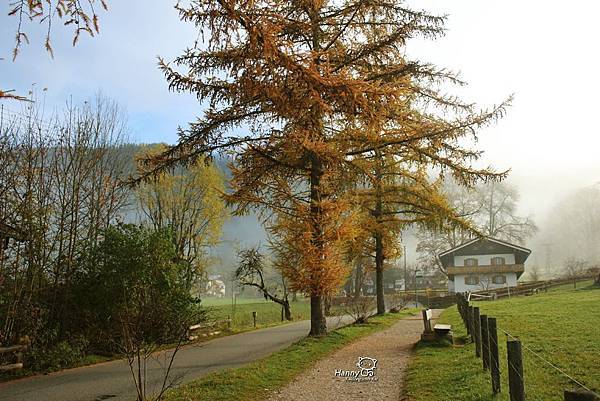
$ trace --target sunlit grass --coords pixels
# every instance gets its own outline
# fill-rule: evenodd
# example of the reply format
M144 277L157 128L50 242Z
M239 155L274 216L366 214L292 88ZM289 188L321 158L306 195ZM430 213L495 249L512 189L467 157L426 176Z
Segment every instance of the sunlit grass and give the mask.
M478 302L481 313L497 318L498 327L521 339L523 344L596 392L600 392L600 343L598 339L600 316L600 288L594 287L589 283L578 283L575 290L571 284L545 293L490 302ZM470 401L493 400L489 373L483 371L481 360L475 357L473 344L451 347L420 344L412 361L407 376L407 389L412 401ZM562 401L564 389L577 387L574 383L528 351L523 350L526 394L528 401ZM499 330L501 380L503 385L501 394L495 400L508 400L506 349L506 336ZM442 322L452 324L455 337L463 337L467 335L455 306L446 310L441 317Z

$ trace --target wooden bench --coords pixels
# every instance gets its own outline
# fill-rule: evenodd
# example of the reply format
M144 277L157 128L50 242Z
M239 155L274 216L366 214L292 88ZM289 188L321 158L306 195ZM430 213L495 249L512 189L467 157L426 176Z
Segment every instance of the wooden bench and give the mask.
M438 338L442 338L448 336L451 331L451 325L443 324L437 324L432 328L431 320L433 316L431 309L423 309L422 314L424 326L424 331L421 336L421 339L425 341L430 341Z
M438 337L442 337L446 336L450 333L451 329L451 325L445 324L437 324L433 328L435 333Z

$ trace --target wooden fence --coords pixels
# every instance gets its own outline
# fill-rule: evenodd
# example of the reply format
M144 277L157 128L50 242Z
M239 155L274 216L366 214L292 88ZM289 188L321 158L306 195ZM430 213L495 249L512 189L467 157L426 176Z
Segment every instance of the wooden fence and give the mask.
M456 299L458 311L467 330L467 335L475 345L475 355L482 360L483 369L490 372L491 385L494 396L500 392L500 366L498 340L498 330L496 318L482 314L478 307L471 306L465 294L457 294ZM519 339L504 331L507 336L507 350L508 382L510 401L525 401L525 389L522 351L523 347ZM558 371L580 387L578 390L564 390L564 401L600 401L600 397L573 378Z
M433 290L428 293L425 291L420 292L415 296L414 292L406 292L402 291L395 294L386 294L385 296L386 306L395 306L398 304L406 304L415 302L415 298L421 305L431 309L444 309L453 305L456 303L456 297L452 294L448 294L448 290ZM331 298L331 306L343 307L352 305L355 300L354 296L339 296ZM376 300L376 296L361 296L361 299L371 299L375 304Z
M0 356L7 354L13 354L14 363L4 364L6 365L0 365L0 372L12 371L13 370L18 370L23 368L23 354L28 348L28 344L23 344L19 345L5 347L0 347Z
M507 287L471 292L471 294L482 296L486 298L493 299L501 298L519 295L530 295L539 292L544 292L551 288L571 283L575 286L582 281L587 281L596 278L596 276L591 274L589 275L583 275L571 278L565 278L523 283L518 284L516 287Z
M200 337L206 337L215 335L220 334L223 330L227 330L231 329L232 322L230 318L221 320L214 321L193 325L188 328L188 340L191 341L198 339Z

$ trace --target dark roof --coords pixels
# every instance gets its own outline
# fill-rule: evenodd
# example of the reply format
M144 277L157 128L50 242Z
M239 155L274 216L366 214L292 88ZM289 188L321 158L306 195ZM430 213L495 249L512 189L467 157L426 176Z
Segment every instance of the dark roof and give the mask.
M507 253L515 253L516 257L516 263L523 264L531 252L531 250L527 248L509 243L505 241L489 237L479 237L467 241L462 244L443 252L438 255L443 265L449 265L450 257L456 255L477 255ZM487 244L482 246L478 246L481 243Z

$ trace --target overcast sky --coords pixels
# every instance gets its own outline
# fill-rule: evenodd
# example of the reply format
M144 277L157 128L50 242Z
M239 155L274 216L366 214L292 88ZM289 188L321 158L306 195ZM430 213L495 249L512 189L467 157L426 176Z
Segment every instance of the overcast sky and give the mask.
M474 0L412 0L412 4L439 14L448 14L448 36L435 42L414 41L409 48L409 54L459 72L470 86L457 92L467 99L489 106L500 102L510 94L515 93L515 99L506 117L493 127L482 131L478 147L486 152L485 162L501 169L512 168L512 178L523 194L522 211L542 218L552 204L570 190L600 181L599 138L595 122L598 111L597 95L600 91L600 59L597 52L600 26L596 21L600 8L596 2L580 0L567 2L506 0L501 2ZM43 51L43 30L29 26L31 45L24 47L16 62L10 61L16 21L6 16L9 2L4 2L0 22L0 63L0 87L25 93L34 86L38 92L45 87L45 108L50 111L61 106L70 96L75 101L86 100L100 90L126 108L134 140L140 142L176 142L175 129L201 113L194 96L169 92L164 78L155 65L157 54L171 60L196 38L197 33L191 25L180 23L172 6L174 1L143 0L109 1L110 12L100 14L101 35L93 39L83 36L76 48L71 47L71 32L57 27L53 33L55 56L53 60ZM3 101L4 106L19 111L18 103Z

